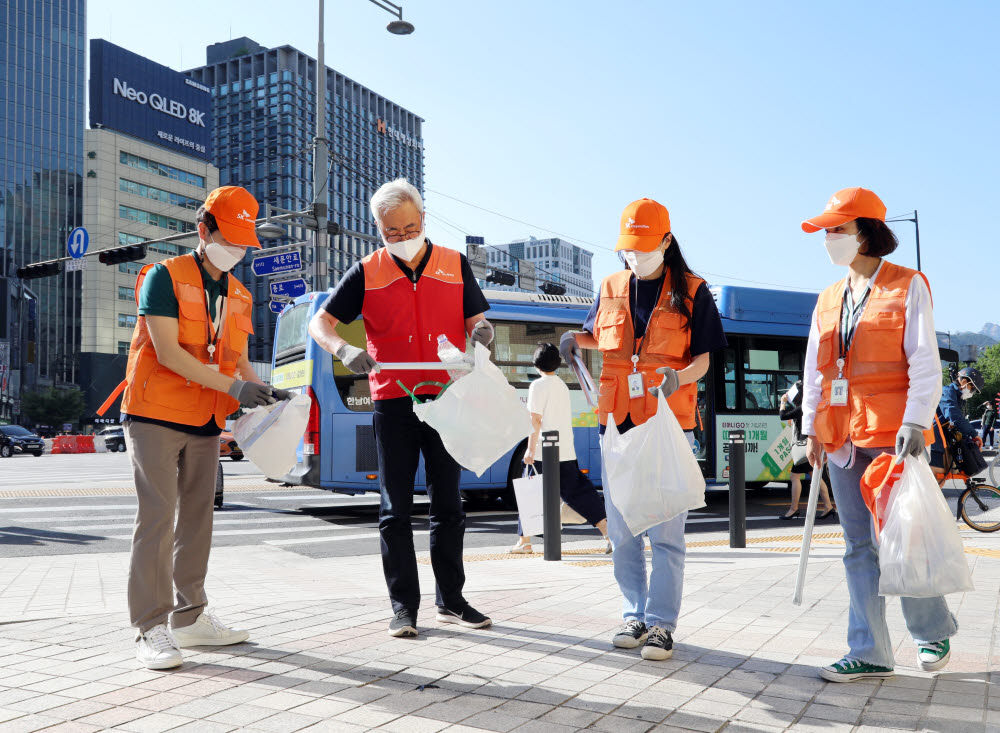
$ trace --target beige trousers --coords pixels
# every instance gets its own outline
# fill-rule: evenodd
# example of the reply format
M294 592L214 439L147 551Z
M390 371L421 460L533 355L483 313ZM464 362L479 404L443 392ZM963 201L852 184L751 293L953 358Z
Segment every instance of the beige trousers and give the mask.
M193 624L207 603L204 586L212 537L214 495L219 457L219 437L193 435L155 424L127 421L124 430L133 470L138 502L132 545L128 587L128 601L131 624L142 633L159 624L166 623L171 614L174 628Z

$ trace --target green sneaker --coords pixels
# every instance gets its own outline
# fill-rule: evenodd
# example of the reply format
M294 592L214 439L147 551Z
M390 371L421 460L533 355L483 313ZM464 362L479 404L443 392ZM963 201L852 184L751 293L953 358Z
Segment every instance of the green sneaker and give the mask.
M841 660L819 669L819 675L826 680L833 682L851 682L863 679L880 678L890 678L894 676L894 672L892 668L870 664L844 656Z
M938 642L922 643L918 646L918 659L920 668L925 671L936 671L945 667L950 659L950 641L946 639Z

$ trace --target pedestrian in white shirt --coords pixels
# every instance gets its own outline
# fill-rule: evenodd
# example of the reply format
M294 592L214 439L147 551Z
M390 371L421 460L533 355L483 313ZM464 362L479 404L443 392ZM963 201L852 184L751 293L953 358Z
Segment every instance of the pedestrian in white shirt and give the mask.
M523 461L529 466L542 459L540 436L543 431L557 430L559 434L560 484L560 496L567 505L600 531L606 542L606 553L612 552L607 535L606 511L604 501L586 475L580 471L575 452L569 387L554 373L563 361L555 344L540 342L533 355L533 364L541 376L529 386L527 407L532 419L533 427ZM518 526L519 541L509 550L512 554L532 553L531 538L522 534L520 520ZM543 470L540 464L536 470Z
M840 190L830 199L823 214L801 223L805 232L826 231L825 245L832 264L847 267L847 276L821 293L812 320L805 365L802 432L808 437L807 452L811 464L819 470L824 450L828 455L832 486L846 544L844 561L849 594L848 653L840 660L819 670L820 676L835 683L893 676L894 656L885 615L885 598L879 595L879 562L872 518L861 495L860 482L864 471L879 454L919 455L933 437L930 429L941 394L941 374L929 286L924 274L883 260L899 246L895 236L885 223L885 205L872 191L860 187ZM950 657L950 639L957 631L957 622L943 598L901 598L902 612L916 646L919 665L925 672L943 669Z

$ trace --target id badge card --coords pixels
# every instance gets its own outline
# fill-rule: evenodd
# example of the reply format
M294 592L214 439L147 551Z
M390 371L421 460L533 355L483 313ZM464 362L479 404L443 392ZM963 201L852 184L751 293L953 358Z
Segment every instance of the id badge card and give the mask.
M848 403L848 379L833 379L831 385L830 404L834 406L846 406Z
M628 386L630 399L635 399L643 396L644 392L644 382L642 373L633 373L628 375Z
M221 366L217 363L207 363L206 366L213 371L218 372L219 372Z

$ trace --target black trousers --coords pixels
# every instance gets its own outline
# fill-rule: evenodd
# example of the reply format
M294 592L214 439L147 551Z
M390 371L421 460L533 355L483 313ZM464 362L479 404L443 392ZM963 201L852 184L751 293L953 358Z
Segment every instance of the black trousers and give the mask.
M436 582L436 602L438 606L459 607L465 603L462 593L465 580L462 554L465 526L465 516L459 491L460 467L445 449L438 433L415 417L411 397L382 400L374 402L374 430L377 444L381 498L379 530L384 573L393 610L417 610L420 604L420 593L411 522L415 478L420 455L423 454L430 507L430 558Z

